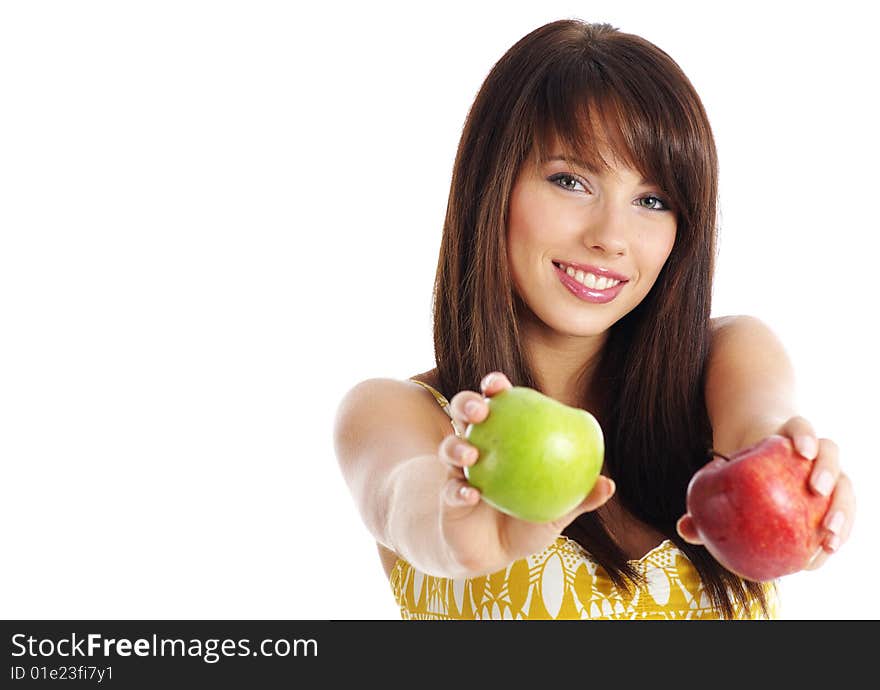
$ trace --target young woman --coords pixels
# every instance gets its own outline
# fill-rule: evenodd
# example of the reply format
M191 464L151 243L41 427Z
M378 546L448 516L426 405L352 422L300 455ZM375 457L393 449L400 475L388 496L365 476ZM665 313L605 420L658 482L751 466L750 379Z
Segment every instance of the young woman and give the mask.
M686 484L714 450L728 455L776 432L791 437L804 455L814 460L812 489L833 496L823 527L824 543L808 567L818 567L849 537L855 506L849 479L840 471L836 444L819 438L793 407L794 376L789 358L771 330L755 317L709 318L716 237L717 159L712 132L701 101L679 66L654 44L606 25L564 19L542 26L518 41L490 71L468 114L456 158L435 283L434 316L435 368L404 381L379 378L360 382L347 393L336 412L335 445L339 463L368 530L373 534L403 618L750 618L778 616L776 583L759 584L741 579L716 562L698 540L685 508ZM555 523L537 524L516 519L491 508L465 479L462 467L478 461L476 448L463 438L467 425L486 419L486 398L511 385L529 386L566 404L588 410L600 421L606 444L602 476L582 505Z

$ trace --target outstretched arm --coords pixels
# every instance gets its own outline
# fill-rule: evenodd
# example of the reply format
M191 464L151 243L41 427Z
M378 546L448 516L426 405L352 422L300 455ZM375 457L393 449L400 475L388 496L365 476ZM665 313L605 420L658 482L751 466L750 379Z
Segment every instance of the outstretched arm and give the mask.
M795 398L795 377L792 364L781 342L771 329L758 318L750 316L730 316L719 320L714 333L707 366L705 394L707 410L713 431L713 449L725 455L730 455L740 449L753 445L769 435L778 434L790 437L801 454L815 462L810 478L811 489L818 493L833 496L823 523L829 534L808 569L819 567L849 536L855 511L855 500L850 480L840 469L838 446L830 439L818 439L810 423L798 414ZM693 543L700 543L686 514L679 520L678 531L684 539Z
M714 450L727 455L759 441L776 430L787 420L796 416L795 376L792 364L779 339L761 320L751 316L730 316L720 319L714 331L707 364L705 387L705 400L712 429ZM815 451L801 444L808 441L796 438L796 446L809 457L815 457Z

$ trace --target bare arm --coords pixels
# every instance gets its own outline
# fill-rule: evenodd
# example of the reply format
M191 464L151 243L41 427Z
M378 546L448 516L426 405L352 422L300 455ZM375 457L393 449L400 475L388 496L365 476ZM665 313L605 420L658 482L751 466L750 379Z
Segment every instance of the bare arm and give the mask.
M796 412L795 377L792 364L781 342L769 327L757 318L749 316L733 316L720 319L715 330L707 367L705 398L713 433L713 448L727 456L751 445L774 433L791 437L799 451L815 462L809 478L812 491L832 496L832 503L822 523L829 533L824 546L825 553L819 553L808 569L819 567L849 536L855 511L855 499L850 479L840 470L838 445L828 438L818 438L810 423ZM678 529L682 537L693 543L700 543L686 514L679 520Z
M795 390L795 377L792 364L781 342L768 326L754 316L732 316L720 319L714 333L708 361L705 388L705 400L713 432L713 448L726 455L753 444L776 431L789 419L796 415Z
M387 379L371 379L357 385L345 396L337 412L334 434L337 458L362 517L374 538L424 573L442 577L468 577L492 573L521 558L547 547L579 514L597 508L609 499L615 489L612 481L601 477L581 503L560 519L544 523L527 522L498 511L482 500L477 489L467 483L463 471L464 464L474 462L474 457L467 459L459 452L465 449L477 454L477 448L454 435L446 424L439 426L435 401L405 383ZM484 420L490 411L481 394L475 391L461 391L450 400L451 413L461 427ZM512 385L500 371L494 382L482 389L488 397ZM478 403L478 411L466 415L463 405L470 401Z
M406 559L425 573L446 573L456 570L456 564L451 563L440 532L439 497L448 477L443 464L437 460L437 449L444 437L436 421L433 401L413 390L406 383L390 379L369 379L358 384L345 395L337 410L334 428L334 443L337 460L366 527L377 541Z

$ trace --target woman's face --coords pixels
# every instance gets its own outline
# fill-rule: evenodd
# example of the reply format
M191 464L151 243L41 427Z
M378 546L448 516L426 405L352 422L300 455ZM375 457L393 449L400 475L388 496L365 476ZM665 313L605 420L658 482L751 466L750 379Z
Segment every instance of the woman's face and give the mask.
M614 168L601 176L579 166L572 168L561 160L549 160L540 164L537 176L529 160L522 167L511 194L508 222L508 259L515 288L523 301L543 324L561 334L581 336L599 335L637 306L649 292L673 247L677 225L675 213L668 209L659 186L644 183L635 171L618 165L618 160L605 156ZM616 286L608 288L608 274L626 279ZM604 279L595 284L589 273Z

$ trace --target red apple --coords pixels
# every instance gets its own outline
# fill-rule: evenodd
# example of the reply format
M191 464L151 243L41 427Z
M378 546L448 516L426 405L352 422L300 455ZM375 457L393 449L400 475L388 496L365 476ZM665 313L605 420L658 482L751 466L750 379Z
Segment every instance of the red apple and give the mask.
M814 493L807 483L814 463L798 453L789 438L779 435L771 435L752 446L738 451L729 458L717 457L696 472L688 485L686 503L695 530L712 556L729 570L748 580L762 582L802 570L820 547L826 532L821 524L831 499Z

